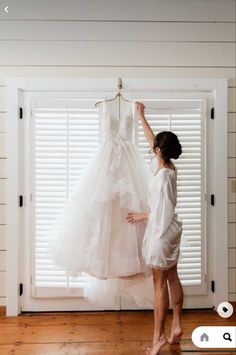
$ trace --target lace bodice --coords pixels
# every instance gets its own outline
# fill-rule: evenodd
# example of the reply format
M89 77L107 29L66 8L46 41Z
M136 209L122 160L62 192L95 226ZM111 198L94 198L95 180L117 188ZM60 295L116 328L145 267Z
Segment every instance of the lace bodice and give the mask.
M123 101L121 100L119 108L119 100L113 101L105 101L101 104L99 108L100 124L100 140L102 143L108 140L113 140L117 138L121 138L128 141L133 141L133 104L128 102Z

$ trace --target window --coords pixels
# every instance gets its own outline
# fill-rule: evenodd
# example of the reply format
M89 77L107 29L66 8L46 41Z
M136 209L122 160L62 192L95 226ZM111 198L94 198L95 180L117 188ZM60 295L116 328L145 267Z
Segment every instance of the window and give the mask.
M44 233L54 216L62 207L70 191L88 164L99 142L99 125L97 112L93 103L104 98L112 97L116 94L117 78L10 78L7 82L7 129L9 136L7 143L8 165L7 251L7 280L11 280L7 285L7 315L16 315L22 311L84 310L95 309L83 299L83 286L86 279L83 274L75 280L69 279L63 270L55 270L46 257ZM185 293L185 307L208 307L217 306L228 295L227 271L227 160L227 134L227 115L227 79L165 79L125 78L123 94L131 99L144 102L147 108L146 115L155 132L168 128L177 133L183 146L183 154L176 162L179 174L178 179L178 200L177 211L183 220L184 230L188 243L182 245L183 257L178 265ZM134 135L135 142L149 165L151 157L140 126L137 120ZM130 309L130 301L121 299L121 309ZM24 291L22 296L18 295L19 283L23 283ZM23 206L19 207L17 200L19 195L23 195ZM211 107L215 107L215 120L210 119ZM19 107L23 107L23 119L18 120ZM217 203L211 205L211 194L215 194ZM211 292L211 281L216 283L215 293Z
M55 269L53 264L46 255L48 227L59 211L64 205L71 190L88 164L99 143L99 129L98 110L94 107L95 99L90 99L88 94L87 99L46 98L34 97L31 101L31 125L32 173L31 180L33 184L33 205L31 219L34 223L30 234L34 237L32 254L33 256L32 295L37 297L55 295L51 288L57 289L58 295L65 295L65 287L71 288L72 295L76 294L74 288L78 288L76 295L82 295L83 282L87 282L83 272L77 279L69 277L64 270ZM183 286L192 286L188 289L197 294L205 293L205 188L205 145L205 122L206 100L198 99L142 99L141 94L138 100L143 102L147 105L146 116L154 131L171 130L177 134L183 147L183 154L175 163L178 170L178 200L177 211L183 221L183 239L187 241L181 245L181 259L179 263L179 272ZM135 136L135 142L149 165L150 163L149 147L145 139L140 122L136 119ZM67 290L67 296L71 293Z

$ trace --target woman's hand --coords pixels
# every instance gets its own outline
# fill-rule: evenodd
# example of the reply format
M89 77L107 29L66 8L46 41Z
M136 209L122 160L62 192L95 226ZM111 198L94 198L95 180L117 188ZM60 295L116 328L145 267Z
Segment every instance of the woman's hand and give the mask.
M140 115L140 117L145 117L144 113L145 105L144 104L140 102L136 102L136 108Z
M128 222L132 224L136 222L142 221L148 219L148 214L144 213L137 213L133 212L135 213L128 213L128 216L126 218Z

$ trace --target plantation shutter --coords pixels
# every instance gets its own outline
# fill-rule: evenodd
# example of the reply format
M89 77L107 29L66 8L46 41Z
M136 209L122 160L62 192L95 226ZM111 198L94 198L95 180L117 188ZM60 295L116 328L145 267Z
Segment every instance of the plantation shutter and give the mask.
M181 144L183 152L179 159L173 161L177 168L178 175L177 182L177 192L178 190L176 211L182 220L183 224L183 228L181 250L181 257L178 264L178 270L182 284L188 288L188 294L199 294L204 293L205 289L205 182L206 173L205 166L205 114L206 100L183 100L179 99L171 100L164 100L147 99L147 94L144 99L139 97L136 101L141 101L146 105L145 114L147 119L155 134L162 131L169 130L177 134ZM136 141L139 148L150 167L156 164L156 159L147 142L143 132L141 121L138 121L138 125L136 129Z
M78 278L70 278L64 270L59 270L55 268L52 261L46 255L48 246L47 231L50 225L60 210L64 207L70 192L81 175L88 165L99 144L99 132L98 111L94 104L96 100L83 99L79 100L59 99L34 99L31 104L32 138L33 155L32 160L33 165L32 176L34 183L34 214L33 218L35 222L33 233L35 242L34 249L34 270L32 292L34 296L61 295L82 295L81 290L86 279L82 272ZM76 294L74 288L80 288Z
M31 177L32 191L34 196L31 213L31 233L33 237L32 248L32 296L40 297L73 296L83 295L83 286L86 281L86 276L82 273L78 278L70 278L65 271L56 269L51 261L46 257L47 243L46 232L54 218L66 202L68 196L74 185L89 163L99 144L99 122L98 111L93 104L98 100L85 95L79 99L70 99L68 93L65 97L55 98L36 97L31 100ZM177 134L183 147L183 154L175 163L178 170L178 197L177 211L183 222L183 234L188 242L182 244L181 249L182 258L179 263L179 271L182 283L189 294L203 294L205 285L205 171L205 155L206 151L205 126L205 112L206 100L192 99L155 100L155 95L143 95L139 93L138 101L144 102L146 106L146 116L155 133L165 130L170 130ZM146 142L140 122L136 121L135 130L135 142L149 165L151 160L150 148ZM113 95L104 95L100 94L100 98Z

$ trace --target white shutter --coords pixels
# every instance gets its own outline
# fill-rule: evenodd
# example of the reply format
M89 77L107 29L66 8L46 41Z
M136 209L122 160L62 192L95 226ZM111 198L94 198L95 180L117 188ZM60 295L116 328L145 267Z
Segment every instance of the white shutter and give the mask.
M137 101L143 101L146 107L145 113L147 119L155 134L165 130L171 130L178 136L183 148L183 152L179 159L174 162L177 168L178 174L177 187L178 191L176 211L182 219L183 225L183 241L187 240L181 244L181 258L178 265L178 269L181 281L184 286L191 286L188 293L200 294L205 292L205 190L205 127L205 101L201 100L162 100L147 99L148 93L143 100L141 96ZM149 166L151 163L151 159L155 157L146 141L140 120L136 129L136 138L137 144Z
M32 291L34 296L47 295L46 288L50 291L51 296L56 293L51 291L56 288L58 293L63 294L63 290L66 287L72 288L77 287L82 287L86 279L82 272L80 277L74 278L68 277L65 271L56 269L51 260L47 259L46 252L48 247L47 234L48 227L66 202L68 196L74 185L88 164L99 143L99 135L98 112L94 105L95 100L76 100L36 99L32 101L31 109L32 133L32 146L33 150L32 163L33 168L32 173L32 180L34 183L34 207L33 211L34 229L32 232L35 241L34 250L34 270ZM65 294L69 295L68 288Z

